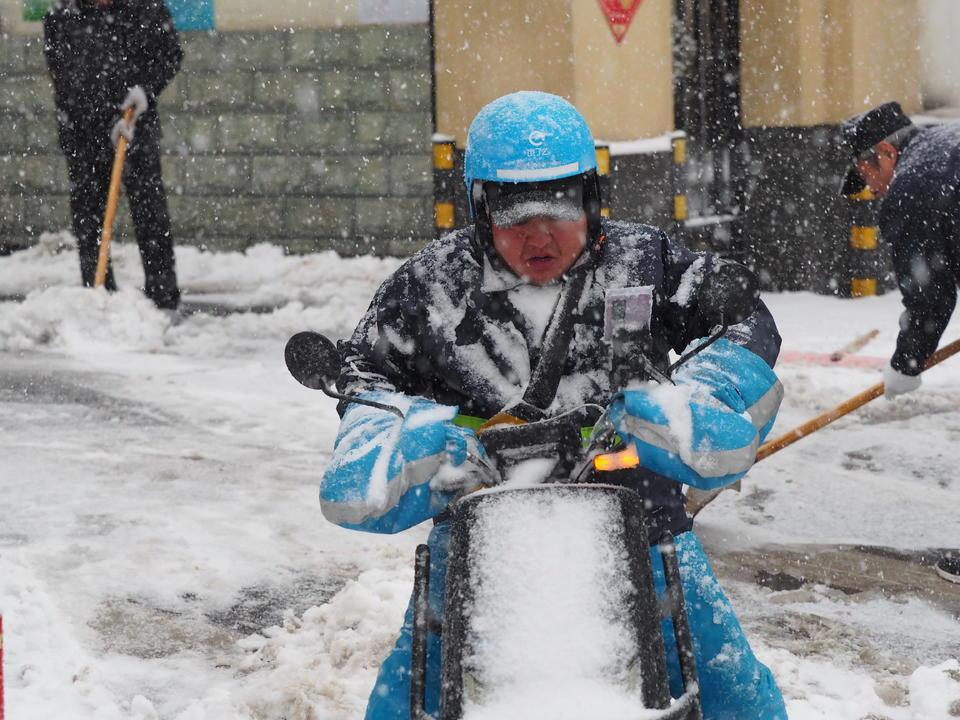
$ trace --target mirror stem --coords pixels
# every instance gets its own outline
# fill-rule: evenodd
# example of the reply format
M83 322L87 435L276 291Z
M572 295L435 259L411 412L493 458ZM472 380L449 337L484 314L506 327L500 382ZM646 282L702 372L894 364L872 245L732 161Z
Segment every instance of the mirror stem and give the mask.
M389 412L398 416L401 420L404 419L404 414L397 407L390 405L367 400L351 395L340 394L331 390L324 385L319 386L323 393L329 397L371 407Z
M719 339L726 333L728 326L724 325L721 329L709 337L704 343L681 356L678 360L668 367L666 375L672 375L677 368L707 348Z

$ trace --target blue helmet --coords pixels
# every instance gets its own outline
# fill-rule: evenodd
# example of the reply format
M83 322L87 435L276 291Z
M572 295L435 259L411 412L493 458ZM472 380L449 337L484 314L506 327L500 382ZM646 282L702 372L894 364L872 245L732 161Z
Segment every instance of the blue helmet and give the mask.
M520 91L503 96L482 107L468 129L464 162L464 177L471 214L476 221L482 237L488 234L484 188L491 183L513 185L524 183L542 184L581 176L583 184L582 196L592 235L599 235L599 184L596 177L597 162L594 140L584 118L570 102L556 95L534 91Z
M558 96L542 92L522 91L503 96L482 108L471 124L468 132L464 165L465 181L469 192L474 180L497 182L539 182L559 179L582 174L597 167L594 141L585 120L572 104Z

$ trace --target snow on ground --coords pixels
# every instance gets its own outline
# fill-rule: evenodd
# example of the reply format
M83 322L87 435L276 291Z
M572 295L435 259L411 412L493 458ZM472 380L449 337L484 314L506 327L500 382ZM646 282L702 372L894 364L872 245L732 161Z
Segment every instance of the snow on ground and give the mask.
M246 253L204 253L179 247L177 263L188 298L211 298L243 307L279 305L275 312L241 312L220 318L198 312L173 323L132 289L139 282L139 258L133 246L120 245L115 255L119 282L125 289L113 295L73 287L78 269L68 236L47 236L41 246L0 259L0 296L26 295L25 301L0 303L0 496L6 511L0 524L0 610L3 615L8 717L351 720L360 717L378 665L398 628L412 582L411 557L428 528L417 528L392 538L340 530L322 520L317 503L317 481L327 460L337 425L334 401L298 386L285 372L281 350L288 335L309 328L342 338L358 320L378 284L399 262L367 258L345 260L331 254L285 257L279 249L259 245ZM908 553L958 545L956 443L960 439L960 359L945 363L925 376L924 388L893 404L882 399L757 465L739 493L726 493L704 512L697 523L760 657L771 666L786 695L790 716L801 720L954 718L960 712L960 618L934 593L946 585L926 570L932 594L875 591L851 594L825 583L774 591L737 568L738 557L762 556L774 547L801 555L842 543L884 547ZM827 354L876 327L880 334L859 352L885 358L893 348L900 298L896 294L861 300L839 300L802 293L766 297L784 335L784 349ZM777 369L786 387L786 400L774 436L880 380L876 370L783 362ZM784 571L771 550L768 572ZM947 331L947 339L960 336L960 318Z
M333 322L342 317L342 324L331 325L330 331L349 332L371 298L371 290L400 264L398 260L361 256L344 263L332 251L303 256L285 255L281 247L264 243L240 252L208 253L191 246L177 247L176 252L178 277L185 299L195 296L246 306L277 306L296 301L325 310ZM0 297L24 296L38 289L73 286L79 282L79 267L75 251L76 241L68 231L44 233L37 245L0 259ZM143 283L143 274L139 251L134 243L116 243L112 248L111 259L118 285L140 287Z

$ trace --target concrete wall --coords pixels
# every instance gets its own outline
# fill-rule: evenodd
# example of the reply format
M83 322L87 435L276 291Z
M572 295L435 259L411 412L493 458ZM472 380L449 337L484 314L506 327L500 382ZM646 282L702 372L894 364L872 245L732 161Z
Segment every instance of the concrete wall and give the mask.
M332 28L365 24L427 23L429 11L429 0L281 0L277 2L265 2L261 0L216 0L213 4L216 31L266 31L284 29L309 29ZM40 22L24 22L23 17L24 0L0 0L0 30L20 34L40 34Z
M199 244L213 248L241 248L260 241L276 242L296 252L332 248L344 253L407 253L431 236L432 198L429 32L425 24L268 32L183 33L185 60L181 73L160 98L165 178L177 242ZM0 42L0 244L23 246L43 231L69 228L68 188L65 163L57 146L51 89L38 36L10 34ZM118 240L131 237L128 212L121 208Z
M334 28L364 24L427 23L429 10L428 0L283 0L279 2L265 2L261 0L214 0L216 30L221 31L241 30L300 29Z

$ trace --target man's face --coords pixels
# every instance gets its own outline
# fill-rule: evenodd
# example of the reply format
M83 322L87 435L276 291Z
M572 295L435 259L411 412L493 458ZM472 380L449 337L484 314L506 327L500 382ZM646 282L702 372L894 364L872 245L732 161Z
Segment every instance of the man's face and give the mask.
M561 220L544 217L535 217L522 223L506 227L498 227L494 222L492 229L494 246L501 258L512 271L535 285L547 284L562 277L578 259L586 244L587 232L587 222L585 214L576 220Z
M855 165L856 169L867 186L878 198L886 195L893 177L899 155L898 151L891 143L882 142L877 144L867 157L856 160Z

